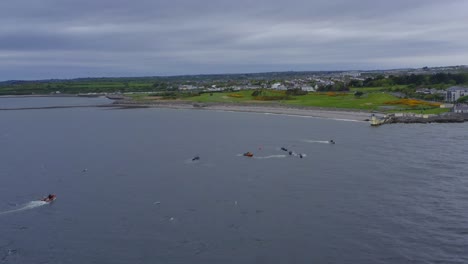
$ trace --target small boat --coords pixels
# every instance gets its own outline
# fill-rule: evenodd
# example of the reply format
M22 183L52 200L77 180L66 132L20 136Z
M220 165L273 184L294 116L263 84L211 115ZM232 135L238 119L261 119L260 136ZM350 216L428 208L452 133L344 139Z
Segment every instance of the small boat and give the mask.
M196 157L192 158L192 161L200 160L200 157L198 156L194 156Z
M49 195L41 199L41 201L48 202L48 203L53 201L57 199L55 198L57 198L55 194L49 194Z
M287 148L281 147L281 151L282 150L287 152L289 150L285 149Z
M249 152L247 152L242 155L248 157L253 157L253 153Z

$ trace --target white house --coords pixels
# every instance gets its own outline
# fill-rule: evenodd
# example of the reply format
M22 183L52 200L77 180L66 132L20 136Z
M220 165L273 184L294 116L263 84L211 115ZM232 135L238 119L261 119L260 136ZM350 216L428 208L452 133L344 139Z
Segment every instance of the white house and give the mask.
M219 88L215 87L211 87L213 88L207 88L206 90L210 92L217 92L222 91L225 89L218 87Z
M271 87L271 89L280 90L287 90L287 87L283 85L280 83L274 83Z
M271 89L278 89L279 86L280 88L281 84L282 83L275 83L271 85Z
M317 90L318 86L316 84L315 87L309 86L302 86L301 89L302 91L311 92L315 92Z
M252 90L259 89L262 87L258 85L248 85L246 86L245 87L246 90Z
M189 85L180 85L178 88L178 90L189 90L198 89L198 87L197 86Z
M362 74L359 72L345 72L341 74L343 75L342 76L358 77Z

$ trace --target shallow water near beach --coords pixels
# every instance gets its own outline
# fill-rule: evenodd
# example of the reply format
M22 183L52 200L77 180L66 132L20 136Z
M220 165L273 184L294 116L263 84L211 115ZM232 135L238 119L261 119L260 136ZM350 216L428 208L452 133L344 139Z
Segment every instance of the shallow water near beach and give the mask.
M83 106L90 106L97 105L108 104L112 101L104 97L61 97L57 96L51 97L37 97L32 96L18 97L0 97L0 109L7 109L30 108L53 107Z
M466 158L468 124L389 125L373 128L365 123L288 116L212 111L157 109L66 108L57 109L0 111L0 263L370 263L468 263L468 162ZM59 197L52 204L40 204L35 201L50 193L54 193ZM253 159L241 155L246 152L253 152ZM295 155L290 155L280 147L292 151ZM332 138L337 144L327 144ZM191 161L197 155L201 160Z

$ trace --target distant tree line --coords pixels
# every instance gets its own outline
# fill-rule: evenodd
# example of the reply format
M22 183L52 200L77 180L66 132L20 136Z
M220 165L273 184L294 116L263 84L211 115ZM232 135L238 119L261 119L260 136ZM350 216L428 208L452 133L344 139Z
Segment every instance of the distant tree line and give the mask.
M374 78L368 78L363 81L359 80L352 80L349 82L349 86L356 87L376 87L398 85L409 85L413 87L421 86L426 85L460 85L468 83L468 74L464 73L437 73L432 75L422 74L418 74L404 75L398 76L390 75L387 79L384 75L379 75Z
M325 92L329 91L338 92L344 92L349 91L349 85L343 82L339 82L335 81L334 84L330 85L322 86L318 88L318 91ZM361 87L363 86L359 86L357 87Z

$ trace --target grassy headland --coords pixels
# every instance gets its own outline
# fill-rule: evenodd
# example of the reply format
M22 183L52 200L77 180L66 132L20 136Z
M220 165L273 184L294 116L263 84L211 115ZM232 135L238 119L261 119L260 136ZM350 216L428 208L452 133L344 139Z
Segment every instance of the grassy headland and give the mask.
M370 92L363 93L361 96L356 96L354 92L321 92L309 93L302 95L293 95L289 94L285 91L265 91L260 94L255 96L255 91L251 90L246 90L234 92L195 93L171 93L169 97L163 93L146 95L139 94L131 95L132 99L143 103L148 103L162 101L186 101L200 103L210 103L231 104L235 103L250 104L280 105L284 106L301 107L315 107L335 109L342 109L363 111L394 112L407 112L433 114L447 112L448 110L439 107L440 103L423 101L424 100L409 100L401 99L387 92L381 92L382 88L377 87L366 90Z

